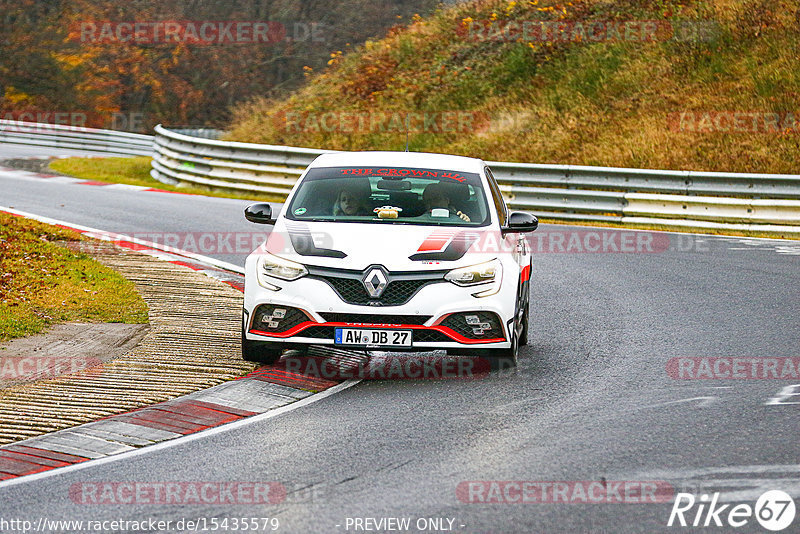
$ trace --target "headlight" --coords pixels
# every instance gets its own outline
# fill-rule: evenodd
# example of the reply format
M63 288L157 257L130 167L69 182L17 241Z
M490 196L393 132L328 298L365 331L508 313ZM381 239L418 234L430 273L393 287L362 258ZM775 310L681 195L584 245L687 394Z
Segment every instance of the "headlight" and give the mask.
M259 282L262 286L272 289L276 287L270 282L269 277L290 281L298 279L308 274L307 269L302 264L285 259L266 252L258 259L258 266L257 270Z
M502 274L502 267L501 263L497 258L491 261L471 266L455 269L449 272L445 275L445 279L459 286L474 286L495 283L497 287L483 292L474 294L474 296L485 296L496 293L499 289L499 285Z

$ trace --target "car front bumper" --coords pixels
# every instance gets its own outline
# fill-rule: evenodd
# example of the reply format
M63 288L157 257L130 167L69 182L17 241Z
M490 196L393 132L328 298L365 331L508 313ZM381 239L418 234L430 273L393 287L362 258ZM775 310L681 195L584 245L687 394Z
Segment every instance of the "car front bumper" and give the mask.
M342 348L402 351L427 351L440 349L466 354L476 349L506 349L511 346L509 332L515 312L516 288L502 283L497 294L479 298L471 295L481 288L460 287L445 281L425 285L405 303L399 306L368 306L345 303L331 285L322 280L308 277L290 282L276 281L280 291L266 289L257 284L254 272L246 281L244 309L244 324L246 339L254 341L268 341L291 345L334 345ZM408 347L369 345L336 345L334 335L335 328L391 329L412 331L412 345ZM480 318L476 324L466 324L468 320L467 315ZM491 322L491 328L481 329L487 322ZM481 335L474 333L483 330Z

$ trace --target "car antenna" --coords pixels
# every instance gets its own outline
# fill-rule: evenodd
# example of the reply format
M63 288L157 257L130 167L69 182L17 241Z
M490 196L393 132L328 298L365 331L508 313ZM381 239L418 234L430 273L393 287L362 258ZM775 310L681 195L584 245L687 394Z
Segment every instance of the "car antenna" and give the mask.
M409 131L408 116L408 112L407 112L405 117L406 137L406 141L405 152L409 152Z

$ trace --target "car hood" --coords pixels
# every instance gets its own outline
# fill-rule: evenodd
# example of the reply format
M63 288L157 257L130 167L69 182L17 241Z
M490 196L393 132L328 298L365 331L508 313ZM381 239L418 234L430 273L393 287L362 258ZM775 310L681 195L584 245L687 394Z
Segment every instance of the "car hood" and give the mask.
M280 218L266 243L266 250L282 257L308 265L360 270L375 264L380 264L393 271L418 270L432 270L470 265L496 257L508 246L496 231L491 231L489 227L481 228L445 227L399 224L324 222L300 222Z

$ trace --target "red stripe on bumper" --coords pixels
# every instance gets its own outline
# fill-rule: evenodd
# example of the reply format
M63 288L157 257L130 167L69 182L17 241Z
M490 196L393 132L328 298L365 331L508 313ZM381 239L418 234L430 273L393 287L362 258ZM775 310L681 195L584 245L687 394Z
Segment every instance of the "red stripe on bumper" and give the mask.
M473 339L462 336L450 328L438 325L428 327L419 325L389 324L379 324L351 323L333 322L321 323L306 321L282 333L267 332L250 328L249 332L255 334L270 337L283 339L297 335L301 335L302 330L312 326L344 327L370 329L385 329L389 328L396 329L407 329L427 331L437 331L449 337L458 343L467 344L483 344L501 342L507 341L505 338Z

